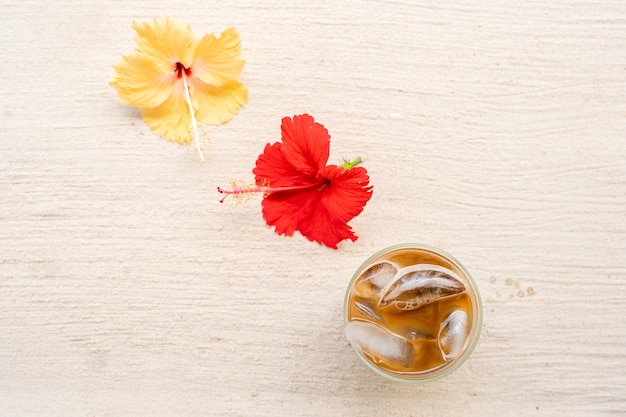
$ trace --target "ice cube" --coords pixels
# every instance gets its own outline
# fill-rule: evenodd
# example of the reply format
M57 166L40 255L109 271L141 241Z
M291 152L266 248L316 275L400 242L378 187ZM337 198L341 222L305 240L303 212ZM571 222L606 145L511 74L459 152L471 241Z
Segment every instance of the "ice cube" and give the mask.
M466 339L468 331L469 318L466 312L461 310L456 310L449 315L440 326L438 337L438 345L445 360L448 361L453 359L458 356L462 349Z
M460 293L465 290L465 286L454 272L438 265L423 264L419 264L401 269L397 275L396 279L387 288L381 299L380 305L384 307L391 304L401 310L414 310L431 301L444 297Z
M435 340L435 336L426 331L422 329L414 328L409 328L404 331L410 340Z
M398 271L399 267L394 263L383 260L371 266L362 273L355 283L354 290L360 296L374 300L378 302L387 286L392 282Z
M346 325L344 332L347 338L354 347L371 359L374 363L393 368L406 369L410 368L415 356L415 349L408 341L401 337L391 333L374 323L363 321L352 321Z
M382 319L376 312L372 306L366 303L358 301L354 301L354 305L357 311L366 318L371 320L380 322Z

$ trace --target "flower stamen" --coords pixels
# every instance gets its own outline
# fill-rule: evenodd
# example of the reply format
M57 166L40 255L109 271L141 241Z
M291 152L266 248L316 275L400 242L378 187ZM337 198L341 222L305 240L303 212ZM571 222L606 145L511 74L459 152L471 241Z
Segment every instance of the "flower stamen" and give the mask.
M189 110L191 119L192 127L192 131L196 145L196 147L202 162L206 161L201 150L199 140L199 136L196 118L192 103L187 80L187 75L191 74L191 69L185 68L181 63L177 63L176 66L177 77L182 78L185 92L185 99L187 103Z
M224 189L218 186L217 189L219 193L224 194L224 197L220 201L222 204L228 196L232 196L235 200L235 204L246 202L253 198L253 196L259 193L263 193L264 197L266 196L264 189L267 188L267 185L258 186L254 184L248 184L240 180L231 180L230 182L231 190Z
M230 190L224 189L218 186L216 190L225 196L220 200L222 204L229 195L237 199L237 203L243 200L249 200L254 194L263 193L263 199L273 193L288 191L299 191L320 186L325 186L329 180L324 179L315 183L280 187L270 187L268 180L263 180L261 185L254 185L246 184L240 181L231 180L230 184L232 189Z

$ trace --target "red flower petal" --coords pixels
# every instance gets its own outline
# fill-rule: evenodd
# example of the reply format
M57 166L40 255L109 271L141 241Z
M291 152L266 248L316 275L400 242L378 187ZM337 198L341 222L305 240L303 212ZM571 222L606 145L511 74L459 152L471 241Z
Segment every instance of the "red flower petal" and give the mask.
M364 206L371 197L372 188L369 184L369 178L364 168L355 168L348 170L334 166L327 166L322 173L328 182L326 187L318 193L318 200L310 203L315 206L307 216L301 218L298 225L298 230L310 240L318 242L335 249L340 241L348 239L355 241L357 237L346 223L362 212Z
M338 221L344 223L348 222L362 212L365 205L371 197L372 186L368 186L369 182L369 177L365 168L357 167L347 170L341 167L332 165L325 167L321 175L329 181L329 186L323 191L324 197L321 202L333 216Z
M323 193L312 191L304 193L284 193L272 194L263 200L263 214L268 225L276 227L276 233L291 236L296 229L308 239L325 245L337 250L337 244L343 240L348 239L355 241L357 237L346 223L338 221L325 205L321 203L324 197Z
M266 143L264 151L257 159L256 166L252 171L255 176L255 183L260 186L269 185L272 187L287 187L296 185L309 184L315 182L315 178L301 173L286 159L283 151L284 147L281 143L277 142L271 145Z
M330 137L325 127L318 123L314 122L314 118L307 114L294 116L293 119L286 117L282 119L282 124L281 128L282 132L283 152L286 158L297 170L306 175L315 176L325 165L329 156Z
M280 235L292 236L295 230L300 230L300 222L310 216L315 207L315 202L319 197L316 189L308 189L307 190L296 192L292 191L276 192L271 194L264 199L262 203L262 208L263 216L269 226L275 226L275 232Z

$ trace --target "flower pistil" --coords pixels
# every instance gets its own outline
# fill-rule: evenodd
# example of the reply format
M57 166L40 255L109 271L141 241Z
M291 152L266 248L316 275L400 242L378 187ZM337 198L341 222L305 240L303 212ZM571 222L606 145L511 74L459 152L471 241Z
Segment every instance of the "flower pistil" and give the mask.
M262 181L262 185L247 184L241 181L231 180L230 184L232 189L230 190L224 189L218 186L217 191L225 196L220 201L222 204L229 195L236 199L238 203L243 200L247 201L255 195L262 194L262 198L267 198L271 194L280 192L299 191L310 189L317 187L321 190L330 183L328 179L323 179L318 182L314 183L290 186L275 187L271 187L267 180Z
M185 92L185 100L188 106L192 128L192 132L198 153L202 162L205 162L205 159L200 147L198 128L194 110L189 90L189 86L187 80L187 76L191 74L191 69L184 67L179 61L176 65L176 70L178 78L182 78L184 88Z

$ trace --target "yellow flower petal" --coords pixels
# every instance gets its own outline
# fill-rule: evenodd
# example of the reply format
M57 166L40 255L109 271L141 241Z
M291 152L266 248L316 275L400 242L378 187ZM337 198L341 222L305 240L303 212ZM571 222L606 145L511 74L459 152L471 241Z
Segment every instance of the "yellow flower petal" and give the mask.
M198 39L191 29L190 24L184 25L172 18L164 18L159 20L154 19L152 23L139 21L133 22L133 27L137 32L136 40L137 44L137 51L146 55L154 61L164 73L172 72L176 63L181 62L187 69L193 64L193 55Z
M193 75L201 80L206 84L219 85L229 80L237 80L242 72L245 62L241 54L241 43L239 35L234 28L230 28L224 31L218 39L212 34L204 36L198 43L194 52Z
M192 96L193 107L197 109L197 120L203 123L215 125L220 125L230 121L241 107L247 103L247 89L244 85L237 81L228 81L218 87L200 82L196 81L193 85Z
M172 92L174 83L176 79L175 75L164 75L153 61L145 56L137 54L124 55L120 61L114 65L114 71L113 78L110 85L114 87L117 91L123 104L136 106L141 108L146 107L156 107L163 103Z
M191 119L187 104L184 98L184 92L178 87L176 92L158 107L141 109L145 124L156 133L162 136L169 141L185 144L189 143L192 139L191 128Z

